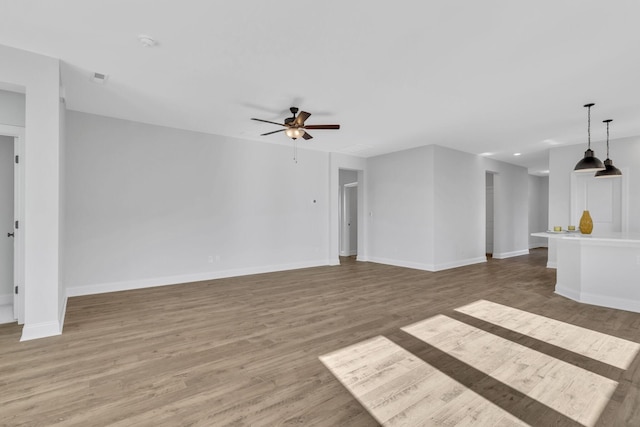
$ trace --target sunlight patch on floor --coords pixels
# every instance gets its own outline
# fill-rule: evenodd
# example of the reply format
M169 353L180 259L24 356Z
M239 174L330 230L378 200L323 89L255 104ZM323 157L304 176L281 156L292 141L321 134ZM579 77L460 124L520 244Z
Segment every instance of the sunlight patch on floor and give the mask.
M457 311L499 326L602 362L623 369L627 369L640 350L640 344L535 314L485 300L480 300L456 309Z
M589 426L594 425L617 387L617 382L576 366L443 315L439 315L403 328L402 330L431 345L537 401L582 424Z
M320 357L325 365L378 422L385 426L414 425L527 426L525 423L478 394L464 386L406 350L382 336L379 336Z
M386 338L379 336L320 357L321 361L368 411L384 426L402 425L527 425L523 421ZM402 328L407 333L563 416L586 426L595 425L619 384L616 381L444 315L438 315ZM455 311L624 370L628 368L640 351L640 344L613 336L485 300L480 300L458 308Z

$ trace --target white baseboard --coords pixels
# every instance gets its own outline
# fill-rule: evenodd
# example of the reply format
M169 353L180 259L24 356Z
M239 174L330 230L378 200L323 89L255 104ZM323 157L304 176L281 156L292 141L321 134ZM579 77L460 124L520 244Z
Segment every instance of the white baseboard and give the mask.
M546 244L531 244L530 242L529 247L529 249L544 248L548 248L548 245Z
M462 260L459 260L445 263L437 264L433 267L435 267L433 271L439 271L471 265L476 264L483 263L487 262L486 256L481 256L483 257L479 257Z
M64 295L62 302L62 305L59 314L59 318L60 332L61 334L64 326L64 323L66 312L68 297L66 291L66 289L63 289Z
M401 260L387 259L389 258L370 257L366 260L369 261L384 264L433 272L445 270L480 263L486 262L486 256L474 258L460 260L444 263L434 265L434 264L419 263Z
M99 294L152 287L172 285L184 283L203 281L257 274L331 265L339 265L339 260L334 264L330 260L319 260L295 263L226 270L180 275L116 282L92 284L83 286L67 287L66 292L67 297Z
M553 261L548 261L546 267L548 268L557 269L557 262Z
M433 265L431 264L418 263L414 262L377 257L368 257L366 261L377 263L396 266L401 267L421 270L428 271L435 271Z
M46 322L31 324L24 324L22 331L22 335L20 341L24 341L48 337L59 335L62 333L61 326L58 321L53 321L51 322Z
M530 250L527 249L523 250L515 251L499 253L494 253L492 257L495 259L504 259L512 257L520 256L529 254L529 251Z
M555 293L578 302L588 304L599 306L640 313L640 300L632 300L599 295L589 293L579 292L566 288L561 285L556 284Z

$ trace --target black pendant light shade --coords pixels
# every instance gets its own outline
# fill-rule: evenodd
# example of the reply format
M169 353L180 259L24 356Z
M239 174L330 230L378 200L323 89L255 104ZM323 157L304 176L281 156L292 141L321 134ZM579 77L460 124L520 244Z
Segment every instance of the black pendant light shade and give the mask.
M594 152L590 147L590 109L595 104L592 103L584 105L584 107L588 108L588 148L585 152L584 158L579 161L576 165L574 169L575 172L594 172L604 170L605 168L604 164L598 158L594 156Z
M609 157L609 124L613 119L608 119L603 121L607 127L607 158L604 163L605 169L600 171L596 172L595 177L598 178L613 178L623 176L620 170L614 166L612 161Z
M587 172L602 171L605 167L602 161L595 157L593 150L589 149L585 151L584 158L579 161L576 165L574 169L575 172Z

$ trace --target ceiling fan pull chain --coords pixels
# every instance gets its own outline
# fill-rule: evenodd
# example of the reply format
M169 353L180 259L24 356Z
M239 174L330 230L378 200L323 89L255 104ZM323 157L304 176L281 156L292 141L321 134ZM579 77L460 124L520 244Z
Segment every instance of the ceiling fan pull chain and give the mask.
M297 158L297 139L294 139L293 142L294 155L293 159L296 164L298 163Z

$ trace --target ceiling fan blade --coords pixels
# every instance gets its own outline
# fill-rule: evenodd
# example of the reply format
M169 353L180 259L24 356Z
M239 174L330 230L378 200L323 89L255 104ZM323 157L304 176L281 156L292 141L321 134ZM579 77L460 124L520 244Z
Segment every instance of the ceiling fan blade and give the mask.
M280 129L278 130L262 134L259 136L263 136L270 135L276 133L285 131L285 129Z
M285 126L284 124L271 121L264 120L255 118L251 118L251 120L253 120L268 123L277 125L281 126Z
M313 137L309 134L306 132L305 132L302 137L303 138L306 140L312 139Z
M340 125L336 124L331 124L329 125L311 125L303 126L304 129L333 129L335 130L340 129Z
M300 111L298 115L295 119L293 124L296 126L300 127L304 126L304 123L307 118L312 114L309 113L304 111Z

